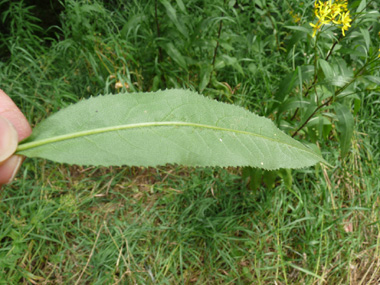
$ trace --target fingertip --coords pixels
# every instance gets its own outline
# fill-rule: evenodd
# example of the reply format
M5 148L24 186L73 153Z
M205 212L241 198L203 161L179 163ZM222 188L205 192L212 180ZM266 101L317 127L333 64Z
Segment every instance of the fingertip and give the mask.
M0 89L0 115L7 119L13 126L16 130L18 134L18 140L20 141L28 137L33 132L27 120L23 114L11 99L4 91Z
M24 159L22 156L17 155L13 155L8 159L1 164L0 165L0 185L7 184L11 182L13 180L17 173Z
M5 118L1 116L0 117L0 162L4 161L5 160L9 157L16 151L18 144L18 134L16 130L10 122Z

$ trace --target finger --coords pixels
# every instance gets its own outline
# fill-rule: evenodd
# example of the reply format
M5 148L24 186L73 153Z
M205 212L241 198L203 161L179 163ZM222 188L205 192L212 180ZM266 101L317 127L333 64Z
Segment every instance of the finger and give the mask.
M13 180L13 179L20 167L22 163L23 159L22 157L17 155L13 155L8 159L0 164L0 189L2 184L6 184Z
M16 150L18 143L18 135L16 130L13 126L7 119L0 116L0 163L5 160L13 154Z
M25 117L12 100L0 89L0 116L2 116L9 120L8 121L12 123L18 134L18 140L20 141L26 138L30 135L32 131L30 126L26 118Z

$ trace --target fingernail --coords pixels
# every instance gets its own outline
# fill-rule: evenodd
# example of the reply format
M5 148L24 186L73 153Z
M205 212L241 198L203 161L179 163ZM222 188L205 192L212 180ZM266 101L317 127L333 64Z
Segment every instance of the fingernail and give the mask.
M23 162L24 158L18 155L15 155L8 159L7 163L7 167L10 167L8 168L13 169L13 171L10 178L5 184L7 184L11 182L13 180L21 166L22 162Z
M16 151L18 143L18 136L17 132L13 126L8 120L3 117L0 116L0 162L3 161L13 154Z

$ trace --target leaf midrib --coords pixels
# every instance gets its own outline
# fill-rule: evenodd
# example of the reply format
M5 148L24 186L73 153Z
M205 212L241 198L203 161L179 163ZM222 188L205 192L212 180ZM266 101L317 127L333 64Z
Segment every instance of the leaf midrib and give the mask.
M87 136L109 132L122 130L151 127L168 126L182 126L189 127L210 129L220 131L230 132L249 135L257 137L287 145L291 147L296 147L293 145L289 144L282 141L258 134L246 131L226 128L209 125L194 123L185 122L179 121L172 121L170 122L149 122L134 124L121 125L109 127L100 128L89 130L71 133L67 134L39 140L27 143L23 143L18 146L16 153L48 144L72 139ZM316 154L306 149L297 148L301 150L306 151L316 156Z

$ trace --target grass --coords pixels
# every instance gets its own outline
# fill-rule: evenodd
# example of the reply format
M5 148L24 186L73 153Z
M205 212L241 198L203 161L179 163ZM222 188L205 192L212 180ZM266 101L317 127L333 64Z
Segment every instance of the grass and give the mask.
M379 139L379 86L363 77L356 85L355 96L344 99L351 106L360 106L354 113L355 129L349 153L345 158L340 158L338 133L333 123L327 137L315 135L324 157L335 167L330 170L322 166L292 171L293 182L290 188L278 178L273 188L260 184L259 189L250 189L241 168L189 168L182 166L168 165L157 168L116 167L102 168L61 165L38 159L27 159L14 182L0 191L0 283L9 284L182 284L357 284L376 284L380 282ZM300 15L302 26L307 27L312 18L312 0L302 5L300 1L257 1L256 6L249 1L231 1L223 5L210 0L184 2L158 1L130 1L126 4L116 0L111 2L93 1L67 1L55 9L62 10L57 26L47 29L33 16L36 10L19 1L3 1L0 8L8 12L6 25L0 39L0 87L10 95L34 125L65 106L89 96L107 93L149 91L173 87L193 89L218 100L237 104L275 120L283 130L290 133L298 127L308 110L302 109L293 121L294 109L278 114L275 107L280 102L279 87L286 75L294 71L296 66L313 64L311 40L299 31L289 30L284 26L296 25L291 15ZM366 58L358 52L340 55L351 69L361 67ZM377 51L379 44L379 23L371 23L369 48ZM287 100L309 86L306 72L302 83L281 99ZM380 77L378 63L367 69L366 75ZM356 42L361 41L357 30L369 28L360 22L352 36ZM319 49L326 52L331 46L325 37ZM378 4L369 1L368 11L378 9ZM350 7L353 11L360 6L360 1L353 1ZM298 138L309 140L306 130Z

